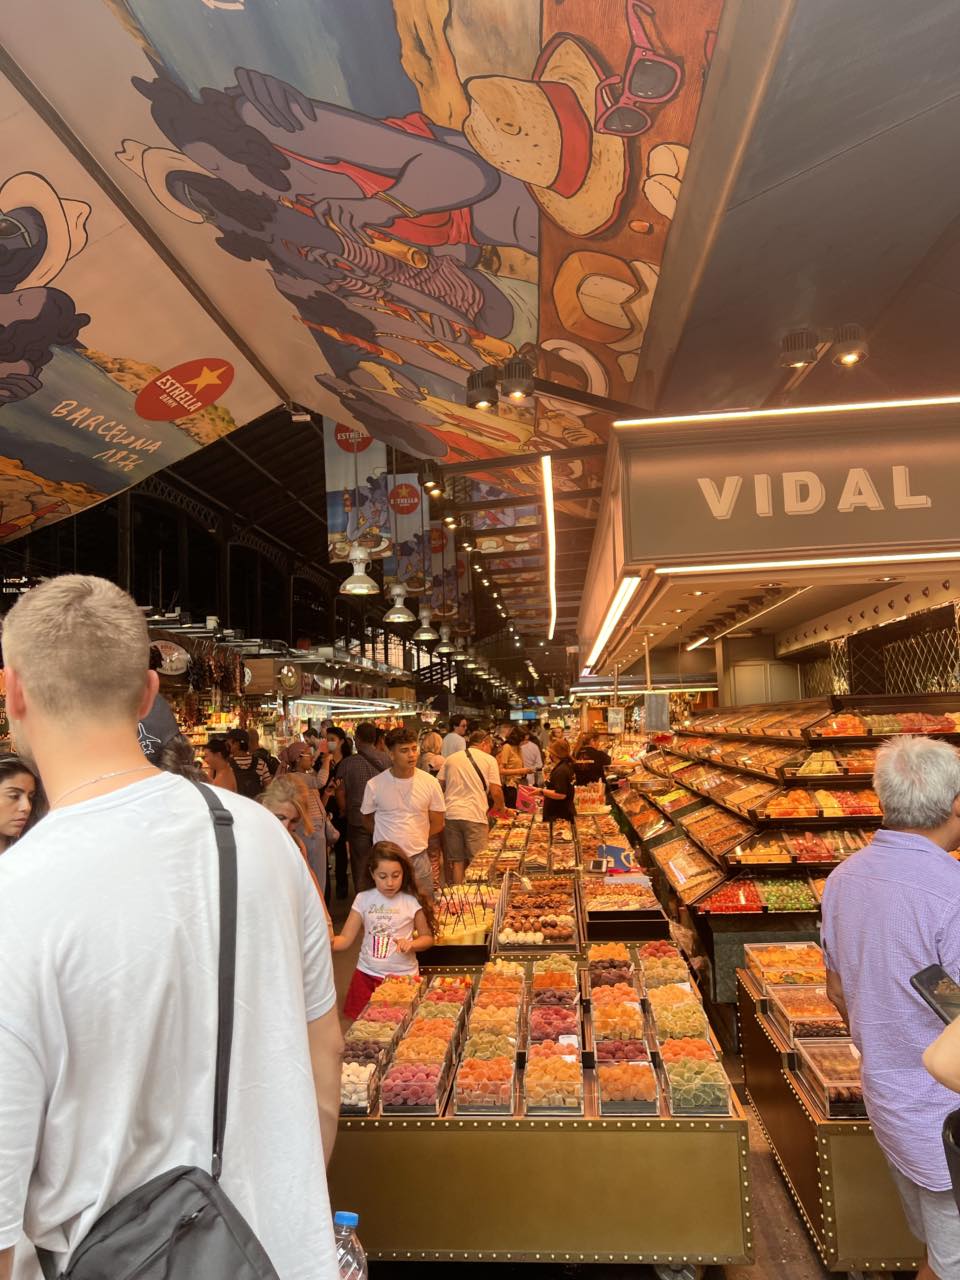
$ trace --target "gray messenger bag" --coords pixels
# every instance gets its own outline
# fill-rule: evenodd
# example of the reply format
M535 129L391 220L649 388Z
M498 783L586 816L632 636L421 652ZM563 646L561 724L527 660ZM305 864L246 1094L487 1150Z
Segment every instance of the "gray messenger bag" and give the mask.
M237 864L232 815L205 785L197 784L212 814L218 851L220 913L219 1000L213 1134L212 1174L197 1167L182 1166L160 1174L119 1201L101 1217L75 1251L67 1271L59 1274L52 1254L36 1250L45 1280L280 1280L260 1242L220 1186L233 1030L237 915Z

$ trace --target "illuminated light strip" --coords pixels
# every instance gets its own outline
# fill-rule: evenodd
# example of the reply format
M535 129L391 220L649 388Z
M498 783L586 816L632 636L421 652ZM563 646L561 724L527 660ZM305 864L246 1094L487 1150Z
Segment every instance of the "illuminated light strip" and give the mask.
M788 570L798 568L837 567L867 565L885 565L893 563L923 563L933 561L960 561L960 548L952 551L901 553L893 554L807 558L796 560L774 560L660 567L653 570L659 576L707 574L761 570Z
M617 428L669 425L692 425L714 422L726 422L750 420L775 420L786 417L800 417L873 410L944 406L960 406L960 396L848 403L753 410L737 410L698 414L616 420L613 425Z
M613 631L642 580L639 576L627 576L621 581L587 660L587 667L592 667L605 648Z
M757 619L811 590L813 584L803 587L757 612L745 618L712 636L704 636L699 640L686 646L686 651L691 652L710 640L715 641L750 624Z
M556 577L556 539L553 484L552 459L548 453L541 457L543 488L543 500L547 537L548 554L547 561L547 573L550 614L547 632L547 640L553 640L557 618Z
M660 693L686 693L717 692L719 687L715 684L702 686L693 686L681 685L665 687L625 686L621 683L615 691L612 686L595 687L587 686L574 686L568 691L571 695L575 694L583 697L596 696L602 697L611 696L616 692L620 697L631 696L635 694Z

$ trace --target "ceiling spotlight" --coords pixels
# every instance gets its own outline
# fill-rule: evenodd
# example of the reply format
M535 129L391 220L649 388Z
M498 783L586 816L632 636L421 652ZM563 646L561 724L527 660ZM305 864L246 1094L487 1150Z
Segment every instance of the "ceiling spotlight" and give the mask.
M422 487L432 496L436 493L441 491L442 487L439 470L434 464L427 464L424 469L422 476Z
M466 403L468 407L484 410L490 410L496 407L499 397L496 383L497 369L491 365L476 371L468 375L466 394Z
M446 524L448 528L453 529L457 527L457 520L455 516L451 515L444 516L444 524Z
M444 624L439 627L440 641L433 653L442 657L448 657L454 654L456 647L451 640L451 629L449 625Z
M489 579L483 577L482 581L482 585L486 587L489 587L490 583Z
M533 367L529 361L521 357L516 357L506 361L504 365L500 384L503 394L511 401L518 402L528 399L534 392L534 378Z
M464 666L466 670L475 671L479 665L478 661L472 650L469 650L465 656Z
M472 543L469 539L462 542L462 549L467 552L471 552L474 548Z
M864 328L858 324L846 324L837 328L832 351L832 362L839 368L850 368L865 361L869 356L869 349Z
M376 581L367 574L369 558L366 552L360 547L355 545L350 549L349 560L354 572L340 585L340 593L355 596L371 596L379 593L379 587Z
M416 622L416 616L404 604L405 588L403 583L392 585L389 589L389 593L394 602L384 615L383 621L398 624Z
M420 621L420 626L414 634L413 639L419 643L430 643L439 639L438 633L434 630L430 624L432 616L432 610L427 606L421 606L419 613Z
M807 329L802 329L787 333L782 337L778 362L780 367L799 369L816 363L818 358L819 335L814 331Z

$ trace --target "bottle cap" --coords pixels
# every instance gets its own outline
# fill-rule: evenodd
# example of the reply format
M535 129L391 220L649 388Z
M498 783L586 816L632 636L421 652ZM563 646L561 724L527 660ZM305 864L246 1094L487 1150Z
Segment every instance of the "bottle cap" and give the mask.
M356 1213L339 1211L334 1216L334 1224L337 1226L344 1226L352 1228L357 1228L359 1221L359 1217Z

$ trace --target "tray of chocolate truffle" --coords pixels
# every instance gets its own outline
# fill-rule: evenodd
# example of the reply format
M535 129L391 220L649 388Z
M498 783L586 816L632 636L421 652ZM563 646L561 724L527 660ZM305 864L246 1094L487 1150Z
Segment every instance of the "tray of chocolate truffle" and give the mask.
M532 879L524 879L512 873L504 878L495 926L493 951L524 951L557 950L579 952L583 933L579 889L575 876L548 876Z
M768 1017L791 1046L796 1040L833 1039L847 1036L847 1029L841 1015L827 997L825 986L814 985L781 987L770 985L766 991Z
M866 1114L862 1090L859 1053L850 1039L795 1040L796 1072L808 1090L829 1118L863 1118Z

